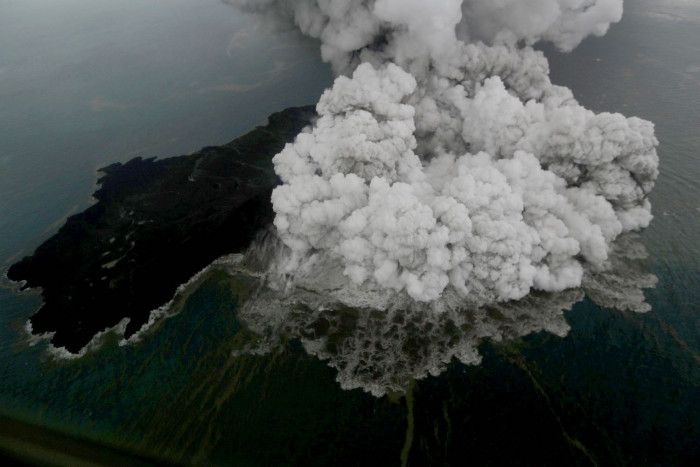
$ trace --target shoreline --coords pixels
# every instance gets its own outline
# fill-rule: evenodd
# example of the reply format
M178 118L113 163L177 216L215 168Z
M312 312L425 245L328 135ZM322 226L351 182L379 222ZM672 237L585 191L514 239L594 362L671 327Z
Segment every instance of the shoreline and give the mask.
M17 292L32 291L41 295L43 303L24 326L35 339L49 339L52 348L81 356L97 337L117 329L126 343L159 320L152 314L175 301L181 288L218 259L245 250L256 233L271 222L270 193L278 182L270 160L311 121L315 114L313 107L289 108L270 116L267 125L261 126L225 145L206 147L190 155L157 159L136 158L124 163L115 163L98 170L97 189L90 198L96 201L80 213L69 215L60 229L36 248L33 254L12 264L3 274Z

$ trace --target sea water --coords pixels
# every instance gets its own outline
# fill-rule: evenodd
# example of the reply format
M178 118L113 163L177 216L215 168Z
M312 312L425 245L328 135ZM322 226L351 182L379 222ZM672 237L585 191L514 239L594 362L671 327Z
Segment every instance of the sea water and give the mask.
M700 456L700 233L700 9L690 1L626 1L626 18L603 38L590 38L568 56L548 49L554 82L571 87L581 103L597 111L617 111L655 121L660 142L661 176L651 198L656 219L641 237L650 254L646 267L660 278L658 286L646 293L653 310L643 315L599 308L586 299L565 315L572 329L565 338L539 333L511 343L484 344L482 365L471 368L453 363L444 374L415 383L407 394L376 398L359 390L343 391L335 381L335 371L305 352L297 341L266 355L231 356L250 335L235 313L249 279L213 273L180 305L179 312L136 344L119 347L117 337L110 335L100 349L74 361L52 359L43 344L30 345L22 326L40 302L38 296L0 288L0 406L5 414L89 439L172 460L205 463L336 463L351 459L368 462L455 463L457 459L530 459L540 465L571 459L603 462L688 463ZM98 166L138 155L174 155L229 140L285 106L313 103L331 79L313 44L296 38L281 42L216 1L120 2L72 0L62 2L0 0L0 256L7 264L30 251L59 226L64 216L87 206Z

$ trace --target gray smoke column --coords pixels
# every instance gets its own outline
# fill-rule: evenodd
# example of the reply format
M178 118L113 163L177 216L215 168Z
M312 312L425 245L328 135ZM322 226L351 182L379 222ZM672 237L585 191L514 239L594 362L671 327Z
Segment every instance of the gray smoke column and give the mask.
M658 174L657 142L651 122L609 113L596 114L579 105L569 89L551 84L547 59L530 45L543 39L569 51L590 34L601 35L622 16L622 0L228 0L238 7L296 27L303 33L321 41L322 55L339 75L317 104L318 121L274 158L275 169L283 184L274 191L275 228L286 248L276 264L280 287L323 289L347 305L387 309L402 300L444 310L446 302L474 306L521 299L533 291L557 292L581 286L585 272L608 268L611 243L623 233L647 227L652 218L648 196Z

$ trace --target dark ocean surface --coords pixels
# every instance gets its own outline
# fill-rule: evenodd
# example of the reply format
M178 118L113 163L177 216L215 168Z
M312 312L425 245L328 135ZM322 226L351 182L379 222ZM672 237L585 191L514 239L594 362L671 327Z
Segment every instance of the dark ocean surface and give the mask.
M650 254L643 266L659 278L658 286L645 294L653 309L645 315L602 308L585 299L565 315L572 330L563 338L542 331L517 340L482 344L483 364L469 367L453 361L444 373L412 383L407 393L376 398L359 389L344 392L336 381L336 372L292 340L264 355L231 356L252 338L236 312L251 286L249 277L212 272L192 287L176 306L179 312L134 344L119 346L119 337L108 335L100 348L77 360L64 360L49 356L44 342L30 343L23 324L40 303L37 294L18 294L8 285L0 288L0 413L77 438L74 444L100 443L121 451L177 462L244 465L315 464L484 464L547 465L578 464L697 465L700 460L700 29L700 7L690 0L626 1L626 17L603 38L590 38L568 56L549 50L553 82L571 87L580 102L596 111L617 111L656 122L662 171L652 198L656 220L640 237ZM131 1L79 0L0 0L0 266L27 254L60 226L65 216L88 206L98 167L135 156L177 155L232 139L283 107L313 103L332 79L328 68L320 63L316 45L293 36L278 37L260 30L216 0ZM22 451L15 439L0 428L0 450ZM48 443L37 433L35 444Z

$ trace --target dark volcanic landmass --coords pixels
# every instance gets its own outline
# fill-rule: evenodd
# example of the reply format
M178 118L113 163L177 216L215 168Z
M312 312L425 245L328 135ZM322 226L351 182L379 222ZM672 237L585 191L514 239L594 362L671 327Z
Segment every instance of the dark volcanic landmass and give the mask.
M8 277L15 281L26 281L24 288L42 287L44 304L31 319L33 333L40 334L54 332L52 344L75 353L85 346L96 333L116 325L125 318L130 318L125 337L131 336L147 322L150 312L171 299L177 287L220 256L244 250L258 230L268 224L273 217L269 194L278 182L270 160L316 116L313 107L289 109L271 116L267 124L223 146L209 147L190 155L158 160L136 158L124 164L114 164L105 168L95 196L97 203L81 213L70 217L58 233L41 245L35 253L9 268Z

